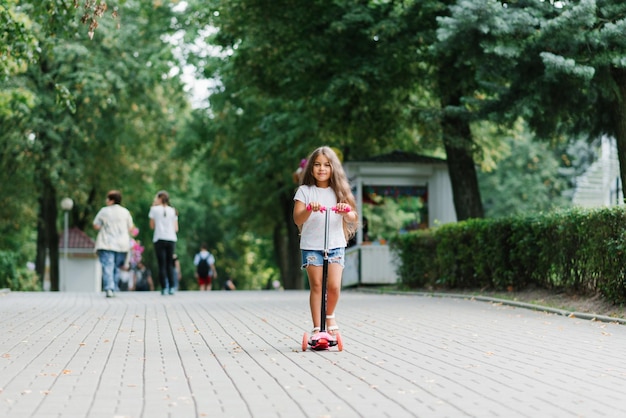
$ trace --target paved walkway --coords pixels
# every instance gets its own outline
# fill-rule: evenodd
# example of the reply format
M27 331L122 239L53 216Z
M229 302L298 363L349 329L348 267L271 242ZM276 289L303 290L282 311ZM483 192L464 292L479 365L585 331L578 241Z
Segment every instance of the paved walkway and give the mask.
M310 328L307 293L303 291L182 292L170 297L155 293L124 293L110 300L99 294L59 293L0 293L0 417L100 417L104 418L269 417L622 417L626 415L626 326L563 316L481 301L413 295L386 295L344 291L336 314L343 333L344 351L301 352L302 333Z

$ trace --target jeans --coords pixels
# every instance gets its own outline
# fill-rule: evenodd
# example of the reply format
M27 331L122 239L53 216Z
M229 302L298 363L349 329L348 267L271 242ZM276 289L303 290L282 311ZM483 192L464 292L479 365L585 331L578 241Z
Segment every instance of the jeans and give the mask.
M324 250L301 250L302 263L301 268L304 269L310 265L315 266L322 266L324 258ZM345 265L345 248L337 248L329 250L328 259L329 264L332 263L337 263L344 267Z
M173 255L175 251L175 242L171 241L159 240L154 243L155 251L159 268L159 277L162 290L170 288L172 291L175 287L174 278L174 264Z
M98 250L97 252L102 268L102 274L103 290L110 290L119 291L119 275L120 269L124 264L126 259L127 253L123 252L118 252L107 250Z

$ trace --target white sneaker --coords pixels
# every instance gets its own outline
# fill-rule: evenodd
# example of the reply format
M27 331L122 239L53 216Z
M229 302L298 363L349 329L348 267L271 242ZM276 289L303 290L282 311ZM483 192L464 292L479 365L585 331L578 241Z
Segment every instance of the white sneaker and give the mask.
M109 298L113 297L114 295L113 291L109 289L110 290L106 290L106 297Z

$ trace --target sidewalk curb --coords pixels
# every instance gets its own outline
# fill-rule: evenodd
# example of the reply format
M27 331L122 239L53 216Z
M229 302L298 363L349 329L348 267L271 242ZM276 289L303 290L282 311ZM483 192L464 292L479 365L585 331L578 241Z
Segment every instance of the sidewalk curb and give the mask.
M0 288L0 294L9 293L12 291L8 288Z
M571 311L548 307L529 303L491 297L475 295L460 294L431 292L393 291L360 288L356 291L367 293L374 293L400 295L415 295L425 297L430 297L451 298L481 301L533 310L555 314L572 318L611 323L616 323L622 325L626 325L626 319L580 312Z

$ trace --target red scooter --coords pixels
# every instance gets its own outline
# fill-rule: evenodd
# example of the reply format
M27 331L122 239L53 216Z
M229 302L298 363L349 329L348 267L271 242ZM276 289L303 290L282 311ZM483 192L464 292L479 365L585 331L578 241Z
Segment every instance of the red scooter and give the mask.
M324 206L319 210L325 214L325 229L322 284L321 313L320 331L310 336L306 331L302 339L302 351L306 351L308 346L313 350L318 351L323 350L327 350L331 347L337 346L339 352L343 350L343 344L339 330L332 334L326 331L326 315L328 268L328 258L329 250L328 246L329 236L329 227L330 213ZM330 209L334 212L338 212L338 208L334 207ZM311 211L311 206L307 205L307 210Z

